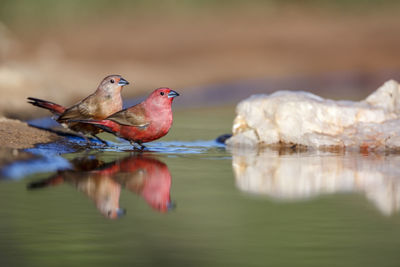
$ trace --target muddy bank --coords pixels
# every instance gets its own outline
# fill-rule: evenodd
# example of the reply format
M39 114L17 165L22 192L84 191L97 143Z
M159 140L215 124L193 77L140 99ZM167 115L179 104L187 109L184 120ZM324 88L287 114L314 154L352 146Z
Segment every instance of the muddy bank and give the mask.
M16 160L22 160L32 158L34 157L29 153L20 150L33 147L35 144L53 142L60 138L56 134L43 130L38 129L30 126L26 123L22 122L18 120L13 120L2 117L0 120L0 167L4 165L12 162Z
M47 131L31 127L26 123L22 122L18 120L13 120L9 119L2 117L4 118L0 118L0 147L2 148L19 149L30 148L39 143L44 143L56 141L59 137L55 134Z

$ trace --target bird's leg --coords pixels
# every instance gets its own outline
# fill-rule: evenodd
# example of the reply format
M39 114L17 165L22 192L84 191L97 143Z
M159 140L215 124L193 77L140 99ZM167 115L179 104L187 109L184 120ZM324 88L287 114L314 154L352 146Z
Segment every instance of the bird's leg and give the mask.
M129 141L133 147L134 150L137 150L142 151L146 148L141 142Z
M77 132L77 136L83 138L87 144L91 144L91 142L89 138L84 134L80 132Z
M108 146L108 143L104 140L99 137L95 134L92 135L92 136L101 142L103 145Z
M136 142L131 140L129 141L131 145L132 145L134 150L138 149L136 145Z
M140 150L142 151L146 148L142 143L138 143L139 146L140 144Z

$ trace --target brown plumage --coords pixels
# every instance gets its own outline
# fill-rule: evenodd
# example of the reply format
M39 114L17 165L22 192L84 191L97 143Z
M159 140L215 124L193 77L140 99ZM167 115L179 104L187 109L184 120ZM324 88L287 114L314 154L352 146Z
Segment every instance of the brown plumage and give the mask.
M28 103L43 108L47 109L58 117L56 120L64 126L74 131L84 134L89 134L104 142L104 141L97 137L96 134L100 133L102 130L92 125L76 122L69 122L72 120L83 120L90 119L101 120L122 109L122 102L121 93L122 87L130 83L119 75L111 75L104 78L95 92L77 103L67 108L57 104L48 101L30 97L28 97Z

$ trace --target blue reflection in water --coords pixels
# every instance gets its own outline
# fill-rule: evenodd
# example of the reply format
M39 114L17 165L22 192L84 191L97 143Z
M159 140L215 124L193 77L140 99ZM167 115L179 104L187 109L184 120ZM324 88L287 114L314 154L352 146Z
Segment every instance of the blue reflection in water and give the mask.
M65 169L71 168L69 161L62 157L59 150L53 150L49 147L53 146L48 144L46 145L40 145L35 148L28 149L24 150L31 153L39 157L34 159L15 162L5 167L1 171L0 176L9 179L20 179L24 177L35 173L44 172L50 172Z
M1 171L0 175L5 178L10 179L20 179L26 176L37 173L50 172L60 170L70 169L71 165L66 159L62 157L62 154L83 151L89 152L94 150L104 152L129 152L134 151L132 145L128 142L123 141L119 143L107 141L109 145L105 147L98 140L92 139L92 144L88 145L84 139L76 136L67 136L66 141L38 145L34 148L24 150L39 157L31 160L15 162L7 166ZM146 144L145 152L153 152L165 154L201 154L215 148L224 150L225 146L213 140L207 141L179 141L157 142Z

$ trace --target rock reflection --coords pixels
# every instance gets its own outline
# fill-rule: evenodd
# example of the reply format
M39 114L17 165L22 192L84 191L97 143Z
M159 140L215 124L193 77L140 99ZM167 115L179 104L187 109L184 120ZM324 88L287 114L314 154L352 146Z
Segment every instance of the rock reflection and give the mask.
M384 215L389 215L399 210L400 202L400 155L395 155L321 152L294 152L266 150L261 152L253 153L248 153L233 151L233 168L235 175L237 187L242 191L255 194L265 195L274 199L286 201L296 201L308 199L325 194L344 193L348 192L363 193Z
M95 204L100 213L108 218L115 219L125 214L125 210L119 207L119 200L122 187L126 187L130 191L136 194L141 195L152 208L160 212L165 212L174 207L170 199L171 175L166 164L156 159L139 154L134 154L125 158L108 163L100 160L93 156L89 156L72 160L73 169L69 170L61 171L47 179L30 183L27 189L35 189L58 185L65 182L73 186L79 191L87 195Z

